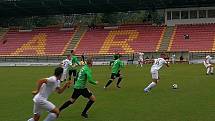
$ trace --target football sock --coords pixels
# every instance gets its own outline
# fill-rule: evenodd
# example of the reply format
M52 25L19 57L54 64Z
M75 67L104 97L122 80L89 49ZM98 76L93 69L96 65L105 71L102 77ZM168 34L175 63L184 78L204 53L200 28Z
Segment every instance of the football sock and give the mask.
M122 78L119 78L117 82L117 86L119 86L120 82L121 82Z
M150 83L145 89L145 90L149 90L156 86L156 83L154 82Z
M114 81L111 80L109 80L105 87L107 87Z
M210 71L210 67L208 67L207 69L207 73L208 75Z
M36 121L32 118L31 118L29 119L27 120L29 121Z
M94 102L95 101L89 100L87 104L82 113L86 114L87 112Z
M77 77L75 77L74 80L74 85L77 80Z
M59 109L61 111L66 108L73 103L70 101L68 101L64 103Z
M45 120L43 121L52 121L56 120L57 116L55 113L49 113Z
M212 66L210 71L212 71L209 73L213 73L213 69L214 69Z

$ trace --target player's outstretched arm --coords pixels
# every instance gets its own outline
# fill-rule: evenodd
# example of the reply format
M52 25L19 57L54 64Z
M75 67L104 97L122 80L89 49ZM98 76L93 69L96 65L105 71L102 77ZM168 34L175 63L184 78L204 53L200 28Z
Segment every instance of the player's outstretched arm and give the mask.
M47 79L40 79L42 80L38 80L37 83L37 89L33 91L32 92L33 95L36 95L39 91L43 83L47 83Z
M123 68L125 67L125 64L122 60L120 63L120 67Z
M56 90L57 93L60 94L64 92L67 87L68 89L73 82L71 81L69 81L65 83L63 87L57 87Z
M87 71L86 73L88 82L94 85L98 84L98 81L93 80L92 75L91 73Z

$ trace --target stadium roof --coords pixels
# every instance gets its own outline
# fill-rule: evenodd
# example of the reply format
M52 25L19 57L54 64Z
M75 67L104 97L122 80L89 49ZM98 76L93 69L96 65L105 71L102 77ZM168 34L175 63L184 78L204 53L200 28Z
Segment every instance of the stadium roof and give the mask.
M45 15L66 14L71 14L92 13L96 13L115 12L132 11L139 10L156 9L186 7L200 7L215 6L215 0L0 0L0 16L24 16Z

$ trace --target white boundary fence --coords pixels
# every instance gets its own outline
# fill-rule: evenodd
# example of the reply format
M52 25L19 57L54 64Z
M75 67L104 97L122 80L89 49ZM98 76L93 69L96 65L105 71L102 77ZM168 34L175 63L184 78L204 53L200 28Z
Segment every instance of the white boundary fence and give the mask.
M0 57L0 66L56 66L60 64L62 60L66 58L66 56L59 56L55 57L51 56L53 57ZM214 62L215 64L215 52L172 52L144 52L144 59L148 58L148 60L152 60L152 59L160 57L163 53L167 59L168 57L170 62L171 61L171 57L174 53L176 56L175 61L180 63L185 62L191 64L196 64L203 63L204 60L207 55L211 55L213 58L212 62ZM109 65L111 60L113 60L113 55L93 55L94 66L95 65ZM137 64L138 62L138 58L139 58L137 53L133 54L122 55L122 59L125 63L126 64ZM180 60L181 55L183 58L183 60ZM78 56L79 60L81 60L80 56Z

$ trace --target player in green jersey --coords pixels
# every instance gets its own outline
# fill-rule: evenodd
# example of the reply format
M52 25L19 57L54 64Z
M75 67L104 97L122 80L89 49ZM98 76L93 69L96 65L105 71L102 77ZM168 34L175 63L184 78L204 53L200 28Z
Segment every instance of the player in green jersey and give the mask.
M68 70L69 76L69 80L71 80L71 75L74 79L74 84L76 82L77 78L77 66L81 64L80 63L78 60L77 56L75 56L74 50L71 50L71 61L70 59L71 63L71 66L70 64Z
M74 103L79 96L82 95L84 97L89 99L89 100L81 115L82 116L85 118L88 118L88 116L87 112L94 102L95 102L96 98L86 87L87 80L90 84L96 85L98 82L94 80L93 81L92 74L90 67L92 67L92 62L93 64L92 58L88 58L90 59L87 59L87 64L82 67L78 75L78 78L74 86L74 90L72 95L70 99L63 104L59 109L61 111L66 108L70 105Z
M119 57L119 53L117 53L113 55L113 60L110 61L109 65L111 66L115 61L116 60L119 58L118 55Z
M105 88L107 88L114 80L114 79L118 78L117 86L116 87L120 88L120 86L119 85L122 79L122 75L120 71L122 67L123 69L124 65L124 62L120 60L121 55L120 57L120 55L116 57L116 59L113 64L112 69L111 77L107 83L104 87Z

